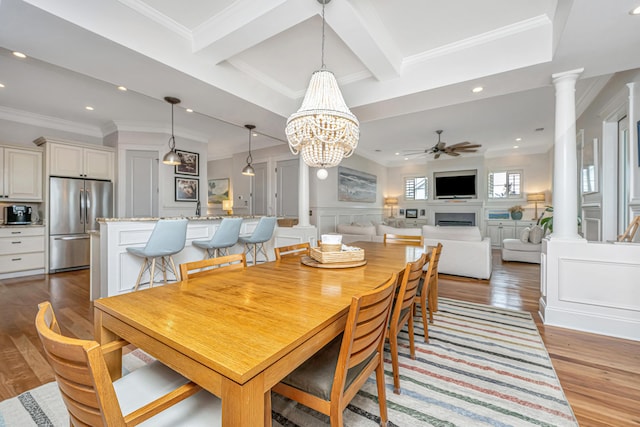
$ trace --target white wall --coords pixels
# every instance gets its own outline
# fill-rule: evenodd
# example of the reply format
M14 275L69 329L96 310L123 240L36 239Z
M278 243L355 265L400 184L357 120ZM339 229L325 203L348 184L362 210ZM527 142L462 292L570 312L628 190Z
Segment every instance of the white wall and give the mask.
M30 148L34 148L33 140L43 136L55 139L74 141L90 144L102 145L104 139L100 136L97 136L97 129L93 128L89 129L81 127L84 131L90 131L96 134L96 136L89 136L83 133L76 133L57 129L55 121L51 123L51 127L35 124L36 120L30 120L26 123L0 119L0 143L4 144L22 146ZM68 126L74 125L69 121ZM29 119L29 117L25 117L22 119Z
M159 217L188 216L195 216L196 202L181 202L175 201L175 177L180 176L186 178L199 180L199 196L203 206L203 212L206 205L207 195L207 143L192 140L176 135L176 149L199 153L199 176L181 175L176 175L174 166L165 165L160 161L158 169L159 205L158 213ZM116 212L119 217L124 216L124 211L126 180L126 150L140 150L157 151L160 160L168 149L168 140L170 135L162 133L122 131L117 133L118 173L118 188L123 191L118 191Z

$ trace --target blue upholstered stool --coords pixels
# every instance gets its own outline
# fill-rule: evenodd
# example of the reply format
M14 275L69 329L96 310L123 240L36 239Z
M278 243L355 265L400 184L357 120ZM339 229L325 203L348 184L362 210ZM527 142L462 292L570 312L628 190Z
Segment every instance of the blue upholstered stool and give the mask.
M212 258L224 255L228 255L228 248L232 247L238 242L240 230L242 223L242 218L224 218L210 240L195 240L191 243L195 246L206 250L205 259Z
M249 236L240 236L239 241L245 245L245 253L249 253L253 250L253 265L257 264L257 255L261 251L267 261L268 259L266 252L264 248L264 243L270 240L273 234L276 225L277 217L262 217L259 221L253 233Z
M185 247L188 219L180 219L178 220L159 220L156 224L147 243L144 247L126 247L127 251L133 255L140 257L144 259L133 291L138 289L142 277L145 271L149 271L149 286L152 288L155 276L155 269L156 261L159 257L161 261L160 269L163 274L164 282L167 283L167 269L172 272L176 281L180 279L172 257L175 254L180 252Z

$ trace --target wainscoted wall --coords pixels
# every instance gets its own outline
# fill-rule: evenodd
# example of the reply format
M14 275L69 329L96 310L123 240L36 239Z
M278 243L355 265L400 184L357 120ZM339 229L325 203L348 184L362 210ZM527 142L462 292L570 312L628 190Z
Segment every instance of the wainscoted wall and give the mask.
M640 245L627 243L613 244L582 241L568 241L544 240L541 285L540 314L546 324L636 340L640 340L640 292L638 292L638 277L640 277Z

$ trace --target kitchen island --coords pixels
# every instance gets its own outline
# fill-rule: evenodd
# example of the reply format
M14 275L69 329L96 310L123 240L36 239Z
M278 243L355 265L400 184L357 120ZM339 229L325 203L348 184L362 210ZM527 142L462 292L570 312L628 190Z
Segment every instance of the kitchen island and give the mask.
M178 219L176 218L98 218L99 230L91 233L91 276L90 296L91 300L103 297L127 293L132 291L141 266L142 259L127 252L126 247L140 247L146 244L156 223L160 219ZM184 249L173 257L177 267L181 263L204 259L204 251L192 245L193 241L211 238L225 216L199 216L197 217L186 217L189 221L187 229L186 243ZM261 217L243 217L240 235L248 235L252 233ZM272 260L275 234L265 245L266 252ZM229 249L229 253L241 253L244 249L240 243ZM142 282L147 282L139 288L148 288L148 273L144 273L147 277L143 277ZM161 281L155 283L162 285Z

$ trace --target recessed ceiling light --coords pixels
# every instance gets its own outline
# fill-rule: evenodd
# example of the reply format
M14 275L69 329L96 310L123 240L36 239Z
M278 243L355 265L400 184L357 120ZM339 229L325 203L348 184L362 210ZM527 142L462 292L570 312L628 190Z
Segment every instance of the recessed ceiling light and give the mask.
M4 88L6 86L4 84L0 83L0 88Z
M118 86L117 89L124 92L127 91L127 88L123 86Z
M514 145L513 148L516 149L520 147L518 145Z
M637 7L633 9L628 13L631 15L640 15L640 6Z
M397 156L401 154L398 152L395 153L396 157Z
M253 132L252 135L253 137L257 137L259 135L255 132Z
M194 109L188 108L187 107L186 112L191 113L194 111L192 110Z
M85 109L91 111L92 111L95 109L91 106L86 106Z
M479 86L472 89L473 94L474 93L479 93L483 91L485 89L481 86Z
M26 58L26 55L20 52L16 51L15 52L14 50L13 55L19 58L24 59Z
M410 159L407 157L404 158L405 162L406 161Z
M523 139L519 137L514 140L516 141L520 141Z

